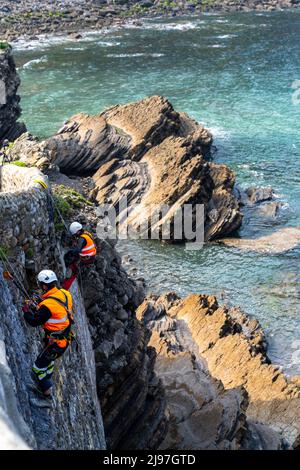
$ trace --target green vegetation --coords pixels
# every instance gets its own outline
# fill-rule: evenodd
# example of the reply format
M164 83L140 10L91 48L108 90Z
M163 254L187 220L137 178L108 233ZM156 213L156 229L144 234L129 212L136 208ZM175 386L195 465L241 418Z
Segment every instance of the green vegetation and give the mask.
M26 259L33 259L34 257L34 249L31 247L30 247L26 250L25 255Z
M10 44L6 41L0 41L0 50L4 50L10 47Z
M9 164L14 165L20 167L27 167L27 164L24 162L17 160L15 161L7 162L3 162L4 165L8 165Z
M21 167L27 167L27 164L24 162L17 160L16 161L12 161L11 164Z
M70 205L64 198L64 197L57 194L54 194L54 198L55 204L57 210L55 210L54 221L55 230L57 231L61 231L65 228L63 223L58 212L59 211L63 218L69 217L72 213L72 209Z
M7 150L9 150L13 149L13 148L15 144L15 142L10 142L8 146L7 145Z
M75 190L69 187L62 185L56 185L53 189L53 194L56 207L54 223L56 231L60 231L64 229L64 226L58 212L58 210L64 219L71 217L73 209L81 208L87 205L89 206L93 206L93 203L89 201L85 198L79 193Z
M51 10L49 13L48 11L48 16L51 17L57 17L55 18L64 17L65 15L65 13L57 11L52 12Z
M2 245L0 245L0 257L4 258L9 256L9 250L6 246Z
M177 3L175 1L171 0L163 0L165 1L161 4L165 7L172 7L172 8L177 6Z
M117 134L123 136L127 135L126 134L123 130L118 127L114 126L112 126L114 129L116 133Z
M73 189L69 187L62 185L57 185L54 189L55 196L59 196L72 207L79 208L80 208L85 205L93 206L93 203L89 201L80 194L80 193Z

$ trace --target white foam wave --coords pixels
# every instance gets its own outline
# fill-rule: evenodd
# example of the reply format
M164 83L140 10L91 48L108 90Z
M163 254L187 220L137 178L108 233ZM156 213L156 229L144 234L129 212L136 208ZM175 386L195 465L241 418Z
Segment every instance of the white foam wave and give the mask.
M102 41L98 41L96 44L100 46L109 47L118 46L122 43L118 42Z
M35 39L29 40L25 38L22 38L16 41L13 45L15 49L20 51L25 50L31 50L42 49L50 47L57 44L61 44L71 40L65 35L50 36L44 35L40 35Z
M46 63L47 62L47 58L48 57L44 56L38 59L34 59L29 61L23 65L23 67L24 69L31 68L36 64L42 63Z
M209 126L209 123L203 123L204 127L208 128L210 132L211 132L215 140L217 138L224 140L228 140L230 137L230 133L227 129L220 127L213 127Z
M174 23L158 23L146 22L142 22L139 24L137 24L133 22L128 22L128 24L124 27L130 28L145 29L149 30L170 31L175 30L180 31L184 31L193 30L199 28L199 24L200 25L205 23L205 21L192 21L194 22Z
M133 54L127 53L123 53L119 54L107 54L107 57L120 58L140 57L161 57L165 55L161 53L131 53Z
M237 37L237 35L235 34L227 34L223 35L218 35L217 38L220 39L227 39Z

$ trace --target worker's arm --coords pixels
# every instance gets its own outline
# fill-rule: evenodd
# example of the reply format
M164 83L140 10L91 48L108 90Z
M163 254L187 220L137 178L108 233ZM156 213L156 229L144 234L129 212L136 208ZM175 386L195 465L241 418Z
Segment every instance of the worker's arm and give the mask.
M24 311L24 316L25 320L30 326L35 327L42 325L48 321L51 317L51 313L50 311L46 306L42 305L39 309L35 309L31 307L27 310L29 311Z
M75 254L73 255L79 254L82 250L87 244L87 241L83 238L80 237L78 242L77 246L71 249L68 253Z

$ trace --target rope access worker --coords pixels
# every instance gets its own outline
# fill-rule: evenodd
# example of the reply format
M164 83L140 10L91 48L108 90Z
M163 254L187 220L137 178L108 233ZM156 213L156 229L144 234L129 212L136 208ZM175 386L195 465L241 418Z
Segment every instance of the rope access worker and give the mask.
M40 302L37 307L32 304L27 304L23 307L24 317L27 323L33 327L43 326L45 332L45 336L44 340L45 346L37 358L32 369L38 382L38 386L37 391L45 398L51 399L51 388L53 385L52 378L54 367L54 361L63 355L74 337L72 330L72 325L74 322L72 313L73 301L71 295L67 290L57 288L58 280L56 274L50 270L42 270L38 276L38 282L43 292Z
M78 264L80 261L82 265L86 266L90 266L94 263L97 252L96 244L92 235L88 231L84 230L82 225L78 222L73 222L69 228L70 234L72 235L73 247L65 254L64 259L66 266L71 272L71 277L69 277L64 281L63 286L65 289L69 289L72 282L76 279L78 272Z

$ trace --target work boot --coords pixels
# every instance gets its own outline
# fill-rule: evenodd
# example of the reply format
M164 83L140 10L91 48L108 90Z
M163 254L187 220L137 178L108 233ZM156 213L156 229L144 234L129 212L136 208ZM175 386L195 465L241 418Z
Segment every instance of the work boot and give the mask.
M44 393L39 386L39 385L32 384L29 388L34 392L41 398L49 402L50 404L52 401L52 399L53 397L51 393ZM50 389L47 391L46 392L50 391Z

